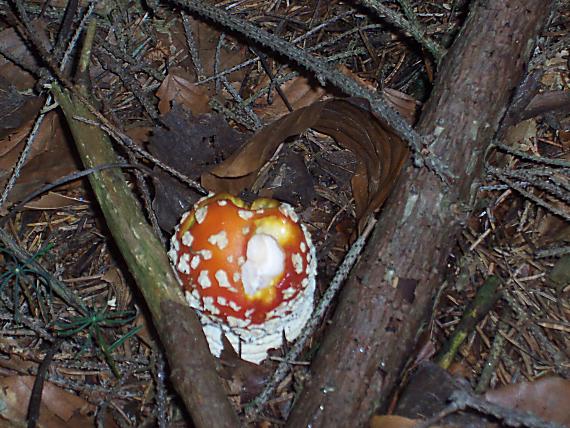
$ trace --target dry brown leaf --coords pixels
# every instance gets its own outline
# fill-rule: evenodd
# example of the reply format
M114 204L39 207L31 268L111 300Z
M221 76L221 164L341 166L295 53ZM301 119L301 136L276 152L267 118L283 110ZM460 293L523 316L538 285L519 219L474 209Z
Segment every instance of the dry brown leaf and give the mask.
M206 86L201 86L191 82L187 77L183 71L179 69L173 69L168 74L155 94L160 100L158 106L159 111L163 115L170 111L173 103L187 107L194 115L204 114L210 112L208 91Z
M299 76L280 85L281 90L294 110L307 106L311 104L334 96L334 94L324 88L315 81L301 76ZM385 100L411 124L415 122L419 103L412 97L395 89L388 88L384 88L382 92ZM290 112L279 94L273 93L273 103L269 105L266 101L265 97L257 99L255 111L261 118L271 118L276 119ZM336 67L344 74L357 82L371 91L376 93L377 87L372 83L362 78L353 72L346 66L342 65ZM254 89L254 93L269 84L269 78L265 77Z
M417 118L417 113L420 103L416 99L400 91L390 88L385 87L383 90L383 95L387 103L390 105L403 116L405 120L412 124L414 124Z
M34 120L30 118L27 122L23 123L21 127L0 139L0 163L12 165L19 156L19 152L22 148L22 146L18 147L27 137L32 128ZM9 159L11 160L4 160Z
M27 44L14 28L8 28L0 32L0 50L8 54L19 64L23 66L25 70L6 58L0 54L0 75L8 79L18 90L24 90L32 88L36 81L35 77L26 70L33 71L39 69L40 65L36 56L31 53Z
M402 115L410 124L414 124L417 118L417 114L419 102L412 97L402 92L392 88L384 87L382 91L383 96L387 103ZM377 92L377 86L376 82L369 81L361 77L344 65L339 65L338 68L343 74L358 82L362 86L373 92Z
M39 426L46 428L72 427L82 428L86 426L92 426L94 422L92 415L96 407L81 398L60 388L46 380L44 384L40 409ZM0 418L15 424L26 422L27 406L35 379L33 376L10 376L0 378L0 399L3 405L0 411Z
M151 330L147 322L147 318L141 313L136 318L134 324L134 328L142 327L137 331L136 336L149 348L154 348L158 345L155 341L155 334Z
M134 143L138 145L142 145L143 143L147 143L152 135L153 127L147 126L136 126L125 130L125 133L132 139Z
M319 102L293 112L268 125L256 134L237 152L209 172L202 175L202 184L209 190L215 192L228 192L237 194L253 183L259 170L271 157L280 144L290 137L301 134L310 128L334 138L338 144L354 153L358 160L356 172L352 179L352 188L360 228L364 225L368 217L382 205L389 193L407 156L408 151L404 142L384 124L382 120L372 112L368 103L362 99L349 98L347 99L335 99Z
M18 91L13 83L0 75L0 103L0 140L2 140L22 127L36 116L44 101L44 98L40 96L24 95ZM4 146L1 151L5 151Z
M24 207L28 209L41 210L56 210L72 206L83 205L88 202L83 201L54 192L49 192L40 198L24 205Z
M191 178L196 178L239 148L245 139L244 135L231 128L220 114L212 113L196 116L191 114L187 109L177 105L167 114L162 117L163 126L154 129L148 145L149 151L164 163ZM179 182L168 174L157 170L153 178L155 183L155 197L153 201L153 205L160 227L170 234L178 222L181 216L200 196L196 191Z
M537 124L536 119L532 118L521 122L520 122L508 128L503 139L503 143L509 146L522 150L528 150L533 145L537 135Z
M570 130L566 129L563 129L559 131L559 136L560 142L565 149L568 149L566 148L570 147Z
M237 43L235 39L226 34L224 40L223 46L219 50L219 44L221 33L217 28L204 21L198 19L190 18L191 25L197 42L199 55L206 75L210 76L216 73L216 69L221 70L229 69L245 61L249 50L247 46ZM247 68L241 68L226 76L230 82L241 82L246 75ZM216 56L219 56L219 65L215 67ZM186 40L184 37L185 49L186 51Z
M509 385L490 391L485 394L485 399L501 406L522 411L531 412L537 416L548 421L564 425L570 428L570 413L568 405L570 402L570 381L559 377L546 377L530 382L523 382L516 384Z
M371 418L370 423L370 428L412 428L420 422L419 420L415 419L410 419L405 417L394 415L376 415Z
M12 192L9 198L9 202L15 202L44 185L75 171L79 168L78 160L74 155L63 128L59 114L55 111L51 111L46 116L37 134L31 151ZM0 156L0 188L3 189L25 143L27 133L22 130L21 141L13 149L6 152L4 156ZM11 142L0 141L0 147L4 144L11 144Z
M327 93L324 87L305 77L299 76L280 85L281 90L294 110L307 106L322 99ZM267 104L267 97L258 98L255 105L254 111L262 118L277 118L290 112L279 94L274 91L272 98L272 104ZM254 88L253 93L268 85L270 82L267 76Z
M249 51L246 46L236 43L235 39L226 34L223 45L219 49L219 44L221 33L219 29L207 22L189 17L189 21L198 50L198 54L206 76L216 74L214 65L217 57L218 61L217 70L223 70L231 68L245 61ZM178 64L186 70L195 70L194 63L188 54L188 43L181 20L165 21L161 29L160 25L153 26L157 30L156 37L157 43L155 48L151 48L145 54L145 60L154 61L157 65L170 62L175 56L185 57ZM248 71L247 68L240 68L226 76L230 82L241 82ZM196 82L195 76L187 77L190 82Z
M113 291L114 298L113 298L107 302L108 305L119 310L127 310L128 306L131 302L132 298L131 290L127 284L121 270L117 267L112 267L105 273L101 279L109 284Z
M5 358L0 358L0 372L2 376L8 376L20 374L25 374L37 371L38 364L30 359L26 358L26 355L21 355L14 353L6 354ZM14 341L7 338L2 338L1 342L5 349L9 349L8 346L12 346L16 347L19 345Z

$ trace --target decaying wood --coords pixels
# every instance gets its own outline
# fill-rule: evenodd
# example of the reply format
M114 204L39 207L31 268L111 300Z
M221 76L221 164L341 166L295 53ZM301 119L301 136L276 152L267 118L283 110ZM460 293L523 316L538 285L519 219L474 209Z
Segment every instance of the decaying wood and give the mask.
M416 169L410 165L404 172L387 205L366 250L341 294L339 305L312 366L312 375L296 403L288 422L289 427L365 426L373 410L383 405L415 343L418 332L429 314L434 294L442 280L450 250L469 212L469 202L474 195L476 181L482 171L483 156L505 112L514 88L522 77L537 35L546 20L553 1L531 0L483 0L475 2L462 31L444 59L431 97L426 105L417 129L433 139L429 149L443 160L457 178L449 187L427 169Z
M88 178L108 227L143 297L166 352L170 364L172 384L180 395L196 427L234 427L239 425L239 421L216 372L215 361L210 352L197 315L187 305L162 244L148 223L136 198L119 168L95 171ZM41 44L42 38L33 31L21 2L16 2L28 37L59 82L52 82L52 94L64 113L80 158L86 169L109 165L118 164L118 157L114 150L109 137L100 127L79 120L95 121L100 116L88 99L88 86L82 83L73 85L53 63L50 55ZM85 82L96 28L96 20L91 20L85 36L76 78L80 82Z
M121 170L106 170L91 175L89 180L107 224L124 259L143 296L165 349L170 365L172 382L190 413L196 427L234 427L238 425L237 417L229 402L218 378L213 358L210 353L197 316L185 302L162 245L147 222ZM86 168L92 168L97 165L117 163L117 158L108 136L100 128L75 120L76 115L90 119L94 118L83 102L76 95L54 85L52 90L68 121L77 149Z

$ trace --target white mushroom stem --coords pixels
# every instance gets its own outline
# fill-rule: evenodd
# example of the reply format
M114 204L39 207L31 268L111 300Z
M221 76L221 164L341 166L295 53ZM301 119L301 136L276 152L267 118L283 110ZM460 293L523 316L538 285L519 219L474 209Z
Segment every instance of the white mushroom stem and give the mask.
M241 269L241 277L245 293L252 296L258 291L270 285L274 278L282 274L284 270L284 261L285 255L283 250L275 238L267 234L260 233L253 235L248 242L246 254L247 258Z

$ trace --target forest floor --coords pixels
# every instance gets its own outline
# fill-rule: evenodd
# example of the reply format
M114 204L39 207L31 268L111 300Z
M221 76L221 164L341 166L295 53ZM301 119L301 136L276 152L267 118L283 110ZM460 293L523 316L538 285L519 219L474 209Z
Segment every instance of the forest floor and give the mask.
M52 109L41 57L21 37L20 17L8 2L0 1L0 91L0 161L2 246L0 252L0 418L18 427L39 410L40 426L192 426L182 404L169 383L164 354L139 292L110 234L74 148L72 137L59 108ZM563 402L570 402L570 83L570 7L563 3L541 36L527 72L524 107L507 119L498 144L488 155L471 216L449 257L447 278L438 291L431 320L410 360L410 370L429 359L465 382L491 402L536 413L541 418L570 426ZM63 73L74 72L82 40L70 43L87 13L98 22L89 71L91 93L101 113L140 149L116 148L125 162L144 166L123 169L165 248L179 218L202 194L163 171L159 165L167 164L195 182L241 146L254 132L291 112L340 95L292 66L223 29L198 20L169 5L108 0L97 2L25 2L27 17L44 39L52 64L71 54ZM326 62L370 90L380 94L413 125L429 95L437 65L430 54L395 24L389 25L366 8L354 8L340 1L220 1L215 5L290 42ZM245 162L257 176L241 196L247 200L268 196L291 204L307 226L318 250L317 300L323 295L358 232L358 228L380 207L359 199L369 188L350 179L364 160L356 148L341 144L308 126L297 137L276 133L269 142L278 149L264 160L252 155ZM464 1L423 1L388 3L391 10L439 46L449 46L468 13ZM233 352L225 352L219 361L219 373L238 415L261 391L288 350L284 346L259 365L244 362ZM317 329L301 357L264 406L256 424L266 427L283 425L307 373L323 329ZM379 413L392 413L400 400L420 401L452 381L440 373L418 391L395 390L392 407ZM86 306L84 315L50 289L48 278L54 278ZM24 407L38 378L45 379L42 398ZM381 416L372 420L376 427L389 426ZM380 160L374 167L398 174ZM465 314L477 312L475 319L461 321ZM396 174L384 179L389 187ZM150 152L158 161L140 155Z

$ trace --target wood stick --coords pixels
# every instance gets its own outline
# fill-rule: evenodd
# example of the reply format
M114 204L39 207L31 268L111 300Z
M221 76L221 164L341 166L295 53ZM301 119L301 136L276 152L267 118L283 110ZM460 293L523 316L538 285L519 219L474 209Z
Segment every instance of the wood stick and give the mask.
M194 426L201 428L211 428L215 427L232 428L239 426L239 420L218 377L213 356L211 354L196 313L186 303L163 246L146 219L138 202L120 169L107 169L90 174L89 180L108 227L144 299L165 350L170 366L170 378L191 416ZM74 86L72 92L53 82L52 93L65 115L81 160L86 168L95 168L99 165L117 163L119 159L112 146L110 139L101 128L76 119L76 115L91 120L96 120L94 115L84 101L88 92L85 85ZM95 30L95 21L92 21L85 39L79 69L79 78L85 75Z
M430 151L451 169L452 175L459 178L449 187L425 168L407 167L384 209L383 214L362 257L341 293L339 305L312 365L312 376L297 400L288 421L288 427L325 427L364 426L377 408L385 405L407 359L412 352L418 334L430 311L434 294L443 280L449 255L470 211L470 203L477 189L476 182L482 171L483 156L506 110L513 90L522 77L534 45L534 41L545 22L553 2L540 0L484 0L475 2L463 28L442 63L441 70L417 128L420 133L431 138Z
M233 427L240 426L237 417L218 378L213 357L210 352L199 321L194 311L186 304L163 247L145 218L121 171L117 169L101 171L91 175L89 179L110 231L144 298L169 360L171 371L171 380L184 402L196 427ZM54 84L52 90L58 103L64 112L74 138L75 143L86 168L92 168L100 164L118 161L108 137L100 128L74 120L75 115L95 119L84 104L73 95Z

